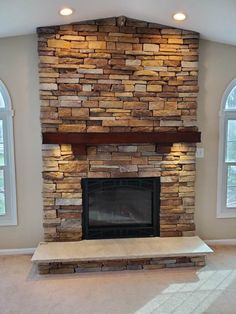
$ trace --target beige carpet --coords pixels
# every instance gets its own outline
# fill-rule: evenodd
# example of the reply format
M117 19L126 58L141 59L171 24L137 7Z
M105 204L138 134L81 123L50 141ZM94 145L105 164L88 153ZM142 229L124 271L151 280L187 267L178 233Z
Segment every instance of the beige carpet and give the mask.
M164 314L168 313L183 314L191 313L236 314L236 246L222 247L214 247L215 253L208 257L208 262L206 267L199 269L174 269L146 271L132 271L67 275L61 275L39 276L30 261L31 256L20 256L0 257L0 314L34 314L55 314L81 314L100 314L157 313Z

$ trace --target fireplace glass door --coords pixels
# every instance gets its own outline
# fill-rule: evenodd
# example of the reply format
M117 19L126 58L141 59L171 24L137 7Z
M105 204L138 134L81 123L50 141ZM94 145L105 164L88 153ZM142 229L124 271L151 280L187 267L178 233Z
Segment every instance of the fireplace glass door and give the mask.
M160 182L160 178L117 178L113 179L82 179L83 197L83 238L87 239L102 238L155 236L159 235L159 216Z

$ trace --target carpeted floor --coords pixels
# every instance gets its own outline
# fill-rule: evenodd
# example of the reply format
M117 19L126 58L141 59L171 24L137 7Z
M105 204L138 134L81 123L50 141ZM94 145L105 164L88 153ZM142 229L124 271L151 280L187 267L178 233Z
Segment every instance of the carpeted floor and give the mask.
M30 261L31 256L0 256L0 314L73 314L100 314L157 313L164 314L168 313L183 314L191 313L236 314L236 246L218 246L213 248L216 252L208 257L207 267L199 269L175 269L144 271L133 271L98 273L77 274L73 275L57 275L39 276Z

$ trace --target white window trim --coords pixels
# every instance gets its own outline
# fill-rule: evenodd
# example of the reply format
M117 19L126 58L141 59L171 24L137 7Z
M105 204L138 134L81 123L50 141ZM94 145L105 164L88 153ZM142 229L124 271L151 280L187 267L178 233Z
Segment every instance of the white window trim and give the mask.
M218 163L217 198L217 218L236 218L236 208L231 208L233 209L226 208L227 181L227 167L225 161L226 143L227 129L226 131L227 125L227 121L231 119L236 119L236 110L225 110L226 101L230 92L231 92L232 88L236 86L236 78L231 81L231 82L226 89L223 95L221 103L221 109L219 113L219 142Z
M0 79L0 93L2 94L5 104L5 108L0 108L0 118L6 123L3 123L4 127L3 133L4 135L4 142L8 144L4 146L4 153L6 168L5 183L6 215L0 217L0 226L8 226L17 225L17 214L16 191L15 165L14 150L14 145L13 122L13 113L10 96L8 91L4 83Z

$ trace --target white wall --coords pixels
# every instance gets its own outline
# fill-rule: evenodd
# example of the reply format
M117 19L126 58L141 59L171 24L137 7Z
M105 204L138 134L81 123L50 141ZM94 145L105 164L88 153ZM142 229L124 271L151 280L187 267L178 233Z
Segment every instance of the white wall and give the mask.
M202 133L202 144L198 146L203 146L205 150L205 159L198 159L197 166L196 199L196 205L195 220L198 234L205 239L213 239L236 238L236 219L229 218L223 219L216 218L217 173L218 161L219 122L219 118L218 114L220 110L221 101L224 91L232 79L236 77L236 46L225 45L202 40L200 46L200 66L199 85L200 89L198 105L198 122L199 128Z
M13 107L15 111L14 124L16 170L17 188L18 226L0 227L0 249L11 248L18 248L35 247L42 238L42 225L41 174L41 150L40 121L39 117L40 111L37 65L37 42L36 35L24 36L0 39L0 79L4 82L8 89L12 100Z
M0 39L0 77L9 89L15 112L14 124L15 134L15 144L17 187L18 219L18 226L6 227L0 227L0 249L35 247L43 238L42 222L41 175L41 161L40 106L38 89L37 56L37 43L36 34L16 37ZM199 82L200 88L198 114L198 122L203 141L201 145L205 150L205 158L197 161L196 202L196 220L197 232L203 239L236 238L236 219L216 219L217 158L218 152L218 115L222 95L227 85L236 75L236 47L201 40L200 47L200 71Z

